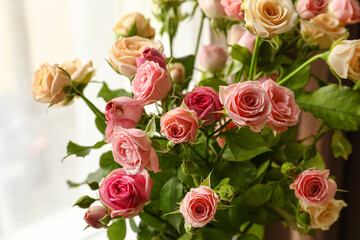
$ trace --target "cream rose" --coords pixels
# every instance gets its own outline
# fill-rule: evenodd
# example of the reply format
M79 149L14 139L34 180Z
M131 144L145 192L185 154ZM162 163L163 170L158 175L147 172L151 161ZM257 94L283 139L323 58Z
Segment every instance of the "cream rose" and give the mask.
M128 37L133 26L136 24L136 35L141 37L148 38L153 38L155 34L155 30L150 24L150 19L146 19L141 13L137 12L133 12L122 17L118 22L113 28L113 30L117 35L121 36Z
M314 206L308 205L302 201L300 201L300 205L302 210L305 212L309 213L311 221L310 228L325 230L329 230L330 226L339 218L339 214L342 208L347 206L347 204L342 200L338 200L332 199L328 201L319 206Z
M328 57L328 63L332 69L336 72L336 74L342 78L346 79L347 78L351 79L355 81L360 81L360 40L344 40L334 46L331 51Z
M71 79L60 69L55 65L51 65L48 63L44 63L36 70L33 76L32 83L32 95L35 101L46 103L56 104L64 100L66 96L66 94L63 90L64 87L71 84Z
M271 38L279 34L287 32L291 30L294 26L298 20L298 16L294 8L294 6L291 0L247 0L242 3L242 8L245 12L245 18L246 26L255 34L263 38Z
M347 31L345 27L341 24L339 20L334 17L330 14L320 14L313 18L309 21L301 20L300 24L300 28L301 34L304 40L310 45L317 45L321 49L326 49L330 47L336 40L346 35L347 35Z
M146 47L158 49L157 50L162 53L164 49L162 43L159 41L154 41L144 38L137 36L127 38L121 37L113 43L109 52L109 61L113 68L117 70L121 74L128 77L134 76L137 70L136 58L140 57L142 53Z
M71 76L72 80L78 83L84 84L86 85L91 79L91 78L94 74L93 64L92 61L88 61L84 66L79 58L76 59L72 61L66 61L60 65L60 67L67 71Z

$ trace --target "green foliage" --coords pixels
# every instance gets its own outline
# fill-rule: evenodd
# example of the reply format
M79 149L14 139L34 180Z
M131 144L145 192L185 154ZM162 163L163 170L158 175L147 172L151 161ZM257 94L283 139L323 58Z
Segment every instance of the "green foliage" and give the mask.
M231 54L232 58L240 62L249 69L250 65L252 57L252 53L245 47L240 46L236 44L231 46L232 47Z
M333 151L334 156L337 158L341 157L347 160L349 155L352 153L352 146L350 142L348 140L342 133L341 131L337 130L334 133L332 140L331 146Z
M155 135L156 129L155 114L148 123L148 125L146 127L145 131L147 135L151 138Z
M77 206L81 208L85 208L85 209L90 207L92 203L93 203L97 200L95 199L90 197L86 195L81 197L77 200L77 202L72 206Z
M219 87L222 86L227 86L228 84L222 80L221 80L217 78L206 78L208 79L204 79L200 81L198 85L201 86L207 86L212 88L216 91L218 92L219 91Z
M84 157L88 155L90 153L91 149L98 149L102 147L102 146L106 144L104 141L101 141L96 143L92 146L82 146L72 142L70 140L67 146L67 156L64 157L63 160L68 157L72 155L76 155L78 157Z
M268 184L257 184L247 190L244 196L244 204L245 204L252 207L257 207L262 205L269 201L272 195L273 190L275 186Z
M227 235L229 234L218 229L206 228L202 228L198 233L198 239L201 240L220 240L218 239L225 240L230 240L232 239L231 236Z
M110 240L121 240L125 239L126 233L126 226L125 219L116 219L116 221L109 227L107 231L107 235L109 239Z
M131 97L131 94L125 90L123 89L112 90L108 87L107 83L103 82L103 85L101 89L98 94L98 97L104 98L105 102L108 102L115 98L123 96L130 97Z

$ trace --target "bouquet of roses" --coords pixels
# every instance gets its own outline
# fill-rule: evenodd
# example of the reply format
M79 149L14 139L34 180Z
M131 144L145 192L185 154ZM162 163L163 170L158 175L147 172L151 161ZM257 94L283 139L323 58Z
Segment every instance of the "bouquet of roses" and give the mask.
M281 222L303 234L313 235L319 230L327 230L338 218L340 210L347 205L344 201L335 199L337 185L317 150L316 143L328 131L335 129L331 146L335 157L347 158L353 147L340 131L360 131L360 40L344 40L350 37L345 26L360 22L360 6L356 0L298 0L295 4L290 0L193 0L194 10L188 13L182 13L183 0L154 0L154 15L162 24L161 34L167 34L170 41L170 56L165 56L162 43L154 40L155 30L141 13L132 13L123 17L114 28L116 40L110 48L108 62L114 71L128 78L131 83L131 93L121 89L111 90L104 81L98 95L107 102L103 113L83 93L95 73L91 62L84 65L78 60L57 65L43 64L34 74L32 92L35 100L53 106L68 105L78 97L82 98L95 114L95 124L105 138L91 146L82 146L69 141L66 155L87 156L92 149L99 149L110 143L113 150L102 154L97 171L90 174L83 183L67 182L71 188L86 183L98 198L83 196L74 204L87 210L84 218L89 227L107 229L109 239L124 239L126 231L125 219L129 219L131 228L138 234L138 239L262 239L265 225ZM180 22L193 17L198 7L203 11L195 54L187 56L173 57L172 44ZM302 140L296 140L296 128L301 109L312 114L322 121L317 133ZM203 24L208 18L216 34L227 36L227 49L220 46L207 45L198 50ZM311 73L310 63L317 59L323 59L340 84L332 84ZM309 82L311 75L316 79L319 89L308 93L303 89ZM354 86L341 86L342 79L351 79ZM199 61L201 69L194 68L195 60ZM202 73L200 77L193 77L195 70ZM142 220L137 224L133 219L136 215ZM306 146L303 140L312 140Z

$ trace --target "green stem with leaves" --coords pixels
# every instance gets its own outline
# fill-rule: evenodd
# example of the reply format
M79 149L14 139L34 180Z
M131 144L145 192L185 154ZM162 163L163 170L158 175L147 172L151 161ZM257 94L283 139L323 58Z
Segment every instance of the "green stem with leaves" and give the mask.
M249 71L249 80L253 80L253 78L256 73L257 63L257 59L259 51L259 50L262 40L258 35L256 38L256 40L253 53L252 56L251 63Z

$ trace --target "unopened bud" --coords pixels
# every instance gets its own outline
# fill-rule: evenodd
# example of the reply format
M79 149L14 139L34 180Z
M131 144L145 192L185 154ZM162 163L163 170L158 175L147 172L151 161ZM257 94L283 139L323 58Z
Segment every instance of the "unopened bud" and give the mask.
M231 202L232 200L235 196L235 191L234 187L227 183L227 184L222 185L218 191L217 192L219 195L221 200L228 201L226 202Z
M104 207L100 206L90 206L84 216L84 219L87 224L91 227L98 229L104 227L105 225L101 222L99 221L102 219L107 215L107 211Z
M183 64L181 63L171 63L173 64L169 64L169 70L171 77L173 81L173 82L178 83L182 83L185 79L185 68Z

